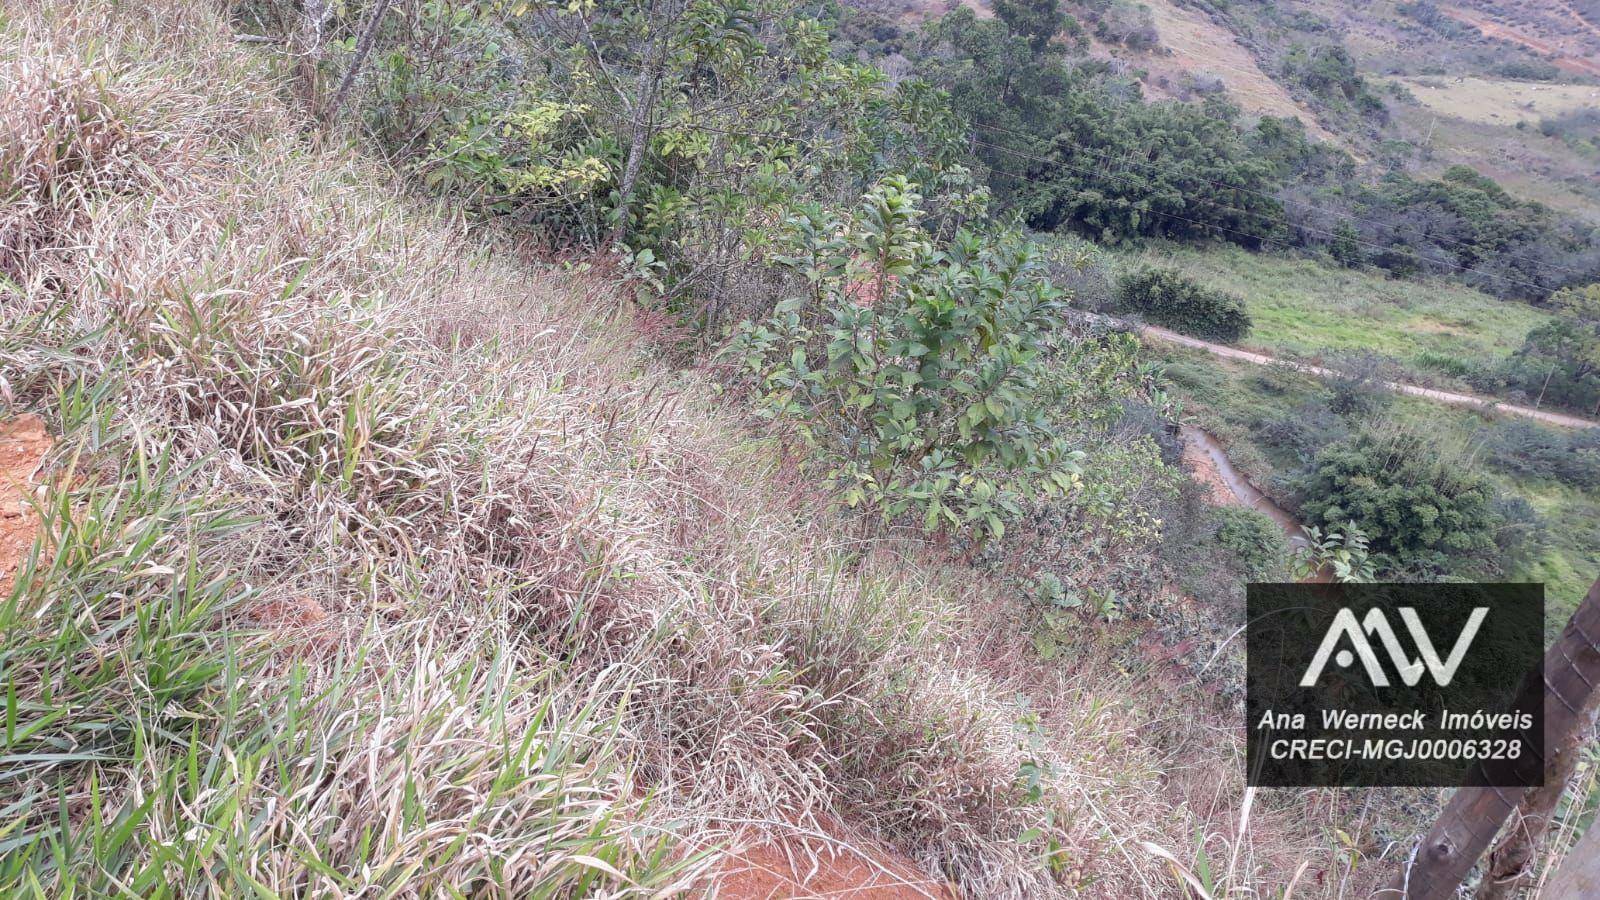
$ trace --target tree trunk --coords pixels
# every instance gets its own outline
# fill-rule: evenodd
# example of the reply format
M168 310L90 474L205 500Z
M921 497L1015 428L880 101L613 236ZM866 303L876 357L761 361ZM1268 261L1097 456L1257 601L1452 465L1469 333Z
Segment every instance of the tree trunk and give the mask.
M607 246L614 246L622 242L627 235L632 197L651 136L653 114L665 57L663 37L655 48L647 65L638 75L638 85L630 119L629 151L619 187L616 220L607 242Z
M1544 787L1527 789L1518 808L1511 818L1511 825L1497 846L1491 851L1483 878L1476 896L1480 900L1506 900L1517 895L1532 873L1536 852L1549 825L1556 805L1563 794L1594 725L1600 692L1591 693L1576 726L1552 753Z
M391 0L377 0L366 26L359 38L349 67L342 79L324 115L323 120L325 124L333 124L359 71L372 48Z
M1580 900L1584 898L1600 897L1600 825L1591 824L1586 833L1569 852L1546 884L1542 893L1543 900Z
M1600 693L1594 689L1600 682L1600 581L1596 581L1545 657L1543 668L1546 788L1519 790L1488 787L1459 787L1435 823L1386 888L1373 895L1388 900L1441 900L1451 897L1495 836L1505 819L1520 807L1534 813L1537 803L1554 803L1564 788L1579 741L1592 725Z

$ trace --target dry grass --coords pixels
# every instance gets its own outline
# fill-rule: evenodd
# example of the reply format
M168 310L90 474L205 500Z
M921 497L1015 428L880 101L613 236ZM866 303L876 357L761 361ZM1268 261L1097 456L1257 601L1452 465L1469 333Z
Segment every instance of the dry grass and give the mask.
M45 533L6 604L7 753L29 762L0 779L0 884L40 892L134 890L166 883L179 893L498 893L671 891L694 882L703 856L749 827L820 829L835 818L870 832L978 897L1159 895L1180 889L1147 840L1186 857L1225 842L1235 889L1288 881L1297 855L1287 814L1238 831L1236 740L1204 728L1181 699L1167 700L1091 640L1073 665L1047 669L1021 659L1017 604L965 570L944 572L914 549L833 541L848 529L794 500L764 448L728 417L697 378L649 363L608 284L527 261L512 243L395 195L393 176L343 151L310 148L258 57L233 45L214 10L172 0L137 9L92 2L50 4L11 21L0 61L0 157L7 201L0 218L0 386L6 414L36 410L59 431Z
M1476 123L1514 126L1519 123L1536 124L1541 120L1600 105L1600 87L1578 84L1553 84L1497 79L1423 76L1392 79L1407 88L1431 112Z
M1300 119L1315 138L1343 147L1339 138L1324 128L1311 110L1299 102L1280 84L1261 68L1252 52L1228 29L1211 20L1206 13L1184 4L1158 0L1143 4L1149 9L1159 36L1162 53L1135 54L1137 65L1151 72L1149 83L1160 77L1176 85L1195 73L1213 76L1226 85L1230 98L1248 113ZM1151 88L1160 96L1167 92L1152 83ZM1128 54L1124 48L1114 53Z

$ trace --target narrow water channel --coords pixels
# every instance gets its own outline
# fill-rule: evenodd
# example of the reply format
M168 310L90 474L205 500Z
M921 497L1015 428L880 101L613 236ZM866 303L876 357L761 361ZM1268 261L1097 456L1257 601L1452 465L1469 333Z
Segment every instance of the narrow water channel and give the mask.
M1210 433L1191 425L1183 425L1180 430L1184 442L1199 452L1209 464L1213 473L1233 496L1235 504L1257 510L1275 521L1285 533L1293 547L1309 546L1299 522L1252 484L1232 463L1219 441Z

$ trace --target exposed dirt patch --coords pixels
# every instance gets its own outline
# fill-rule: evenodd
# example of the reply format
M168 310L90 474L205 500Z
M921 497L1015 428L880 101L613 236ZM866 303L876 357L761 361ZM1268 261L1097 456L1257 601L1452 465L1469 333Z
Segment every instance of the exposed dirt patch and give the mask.
M328 616L326 611L314 600L304 597L267 600L256 605L251 611L252 619L265 626L280 629L296 629L309 627L325 621Z
M817 840L767 840L732 852L713 870L708 895L723 900L789 900L793 898L856 898L860 900L956 900L957 895L948 884L923 873L909 860L897 853L864 840L844 840L831 835Z
M340 626L337 618L331 618L327 610L314 599L304 596L288 596L263 599L252 606L247 613L250 623L271 632L276 651L292 658L307 655L322 657L339 647Z
M44 456L55 443L39 417L27 413L0 424L0 595L8 594L16 572L31 548L38 530L38 517L30 502L37 484L35 480Z

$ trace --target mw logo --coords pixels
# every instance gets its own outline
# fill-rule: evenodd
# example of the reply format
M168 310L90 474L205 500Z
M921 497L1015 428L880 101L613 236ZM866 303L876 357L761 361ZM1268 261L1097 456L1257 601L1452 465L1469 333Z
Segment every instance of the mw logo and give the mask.
M1372 684L1377 687L1389 687L1389 679L1367 635L1376 636L1406 687L1416 685L1426 671L1441 687L1449 685L1488 612L1488 607L1475 607L1446 659L1442 660L1415 610L1410 607L1400 607L1398 613L1422 658L1414 661L1402 647L1384 612L1377 608L1370 609L1360 621L1349 608L1340 608L1300 682L1301 687L1314 687L1330 657L1341 667L1349 667L1359 658ZM1351 649L1341 649L1334 653L1342 638L1348 640Z

